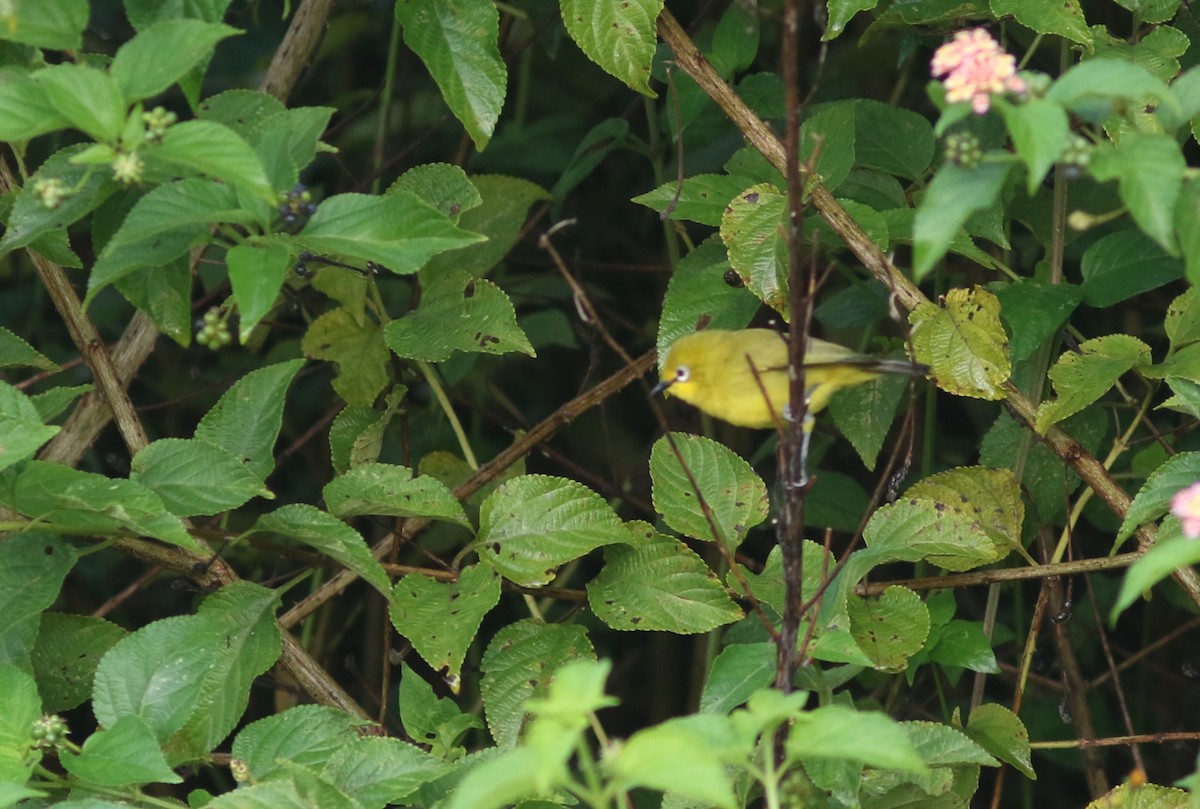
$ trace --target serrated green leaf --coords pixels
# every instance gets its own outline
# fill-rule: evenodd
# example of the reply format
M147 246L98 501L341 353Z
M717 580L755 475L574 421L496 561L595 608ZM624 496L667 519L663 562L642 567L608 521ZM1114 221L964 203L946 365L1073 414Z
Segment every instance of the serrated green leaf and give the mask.
M190 247L208 241L210 225L222 222L248 222L249 214L241 209L233 189L226 185L199 179L187 179L157 187L137 201L116 232L105 246L90 275L85 305L90 303L101 289L126 274L143 266L165 264L187 252Z
M1000 548L985 532L973 513L949 509L937 501L902 497L899 501L882 507L875 512L864 531L864 540L870 550L884 551L899 558L923 558L942 569L959 572L995 562L1007 555L1009 548Z
M406 467L370 462L360 464L334 479L324 487L323 494L326 505L331 513L341 518L366 514L406 517L426 517L445 520L470 527L461 505L444 483L427 475L414 478L411 470Z
M0 545L0 666L9 665L28 671L32 669L30 655L38 635L41 612L51 606L58 597L63 581L74 565L77 555L71 547L55 535L36 532L28 532L9 536Z
M407 803L406 798L423 785L438 778L448 770L449 766L418 747L395 738L379 738L363 737L355 740L333 755L321 771L321 777L328 780L368 809L382 809L388 805Z
M410 573L396 582L390 607L390 615L394 627L412 643L418 654L436 671L446 670L452 678L460 674L467 650L475 638L484 617L500 601L501 587L499 575L487 565L474 565L460 570L456 581L441 582L419 573Z
M181 783L183 779L169 767L154 735L144 721L136 715L124 715L110 727L95 732L84 741L79 756L67 751L59 757L64 768L77 778L106 787L121 787L135 784L158 783Z
M33 741L30 729L33 723L41 714L36 683L30 675L13 665L0 662L0 777L15 785L24 784L32 773L35 762L28 760Z
M913 228L914 261L913 266L914 281L921 281L944 256L957 235L972 214L990 206L1001 193L1011 165L1007 162L985 162L972 170L953 164L944 164L930 184L916 211Z
M0 18L7 25L0 25L0 39L46 49L76 51L83 48L82 34L88 23L90 10L87 0L55 0L51 2L23 2L13 7L8 7L4 16Z
M1096 307L1108 307L1141 293L1161 286L1184 275L1184 265L1182 261L1169 255L1145 234L1134 230L1123 230L1100 238L1087 249L1081 261L1083 280L1081 287L1086 304Z
M101 143L111 143L117 139L125 123L126 103L118 85L108 74L93 67L67 63L44 68L32 74L33 79L42 87L51 105L75 127Z
M726 250L718 235L712 235L680 260L671 278L664 298L657 339L658 355L662 363L668 347L681 336L693 332L702 318L711 328L740 329L746 326L760 306L758 299L744 288L730 286L725 275L730 272Z
M459 228L445 215L412 193L400 192L379 197L357 194L341 194L324 200L304 229L295 239L312 252L344 256L374 262L397 274L409 274L417 271L434 255L481 241L484 237Z
M710 735L731 735L727 719L713 714L701 714L668 721L634 733L610 759L609 766L615 780L624 789L642 787L675 794L707 807L730 809L739 805L734 796L729 774L722 765L721 749L715 749L708 739ZM697 732L699 723L707 723L720 730L708 734Z
M629 0L615 4L604 0L563 0L560 4L562 17L567 31L586 56L611 75L619 79L631 88L652 98L657 96L648 86L656 43L655 24L664 4L663 0Z
M1165 317L1164 328L1170 342L1171 351L1173 352L1200 339L1200 295L1194 287L1190 287L1174 299L1168 307Z
M196 19L181 18L158 22L143 29L119 48L112 61L110 72L128 101L136 101L158 95L184 76L195 67L210 58L217 43L227 38L241 33L237 29L218 23L209 23Z
M12 489L13 500L5 505L33 519L45 519L63 533L96 534L101 535L130 533L140 536L149 536L199 553L203 549L187 532L179 518L167 511L162 501L155 493L133 481L84 472L53 463L29 460L18 475Z
M1003 99L996 99L995 106L1003 116L1017 154L1026 166L1027 191L1031 197L1036 193L1048 172L1059 159L1071 134L1067 115L1061 106L1045 99L1030 98L1018 103L1009 103Z
M595 660L595 652L583 626L522 621L509 624L496 633L484 654L480 665L483 673L480 686L488 727L499 748L514 748L526 721L525 705L530 698L544 694L556 670L572 660Z
M745 703L751 694L770 685L774 679L777 661L777 649L771 642L756 643L732 643L724 648L714 659L700 697L699 712L726 715L733 709Z
M1047 339L1066 323L1083 298L1081 287L1069 283L1051 284L1033 279L1020 279L994 290L995 294L1001 305L1001 316L1008 325L1011 335L1010 352L1014 361L1026 360Z
M1112 114L1114 109L1131 107L1153 101L1174 110L1177 116L1180 111L1179 103L1165 83L1140 66L1125 59L1089 59L1076 65L1057 79L1046 94L1046 98L1091 121L1101 122Z
M1039 34L1057 35L1083 46L1089 51L1093 48L1093 38L1088 26L1079 0L1064 0L1052 3L1028 2L1021 0L990 0L991 9L997 19L1011 15L1021 24Z
M284 506L259 518L253 530L277 533L308 545L336 560L368 582L387 598L391 593L391 585L386 573L371 553L362 537L358 532L335 517L312 506L298 503Z
M958 395L991 400L1004 398L1005 394L1001 386L1011 375L1007 338L999 319L1000 306L995 296L979 287L973 289L953 288L944 296L942 307L928 302L921 303L909 315L916 360L931 366L931 376L939 388Z
M57 713L77 707L91 696L95 671L101 657L118 641L127 634L124 629L104 619L92 616L50 612L43 612L41 616L36 642L31 653L31 659L45 713Z
M27 141L39 135L67 127L71 123L51 103L44 88L35 81L25 70L13 67L0 68L0 140L12 142ZM0 35L4 27L0 26Z
M1169 512L1171 500L1176 493L1200 480L1200 452L1182 452L1169 458L1148 477L1130 504L1115 538L1114 551L1142 524L1156 520Z
M403 28L404 41L422 60L437 84L448 106L469 133L477 150L484 150L493 133L504 101L507 86L507 69L498 49L499 11L492 0L460 0L452 4L431 0L397 0L395 13Z
M998 762L983 748L960 729L944 724L920 721L906 721L903 725L915 749L929 767L945 767L969 764L985 766L1000 766Z
M857 134L856 125L856 111L859 101L848 100L831 103L820 108L802 123L800 130L800 158L803 163L814 163L814 172L828 188L835 188L846 178L856 161ZM873 153L871 157L879 157Z
M239 341L244 344L249 340L253 330L274 306L292 263L291 255L284 246L277 244L256 245L245 244L235 246L226 253L226 261L234 298L237 303L239 316Z
M289 761L298 765L321 769L341 750L359 740L358 729L371 723L365 720L335 708L315 705L301 705L253 722L239 732L232 745L232 755L245 763L252 777L259 783L282 773L281 761Z
M932 128L925 116L903 108L868 99L854 100L855 163L860 166L874 169L908 180L918 180L923 178L933 159L936 149L936 142Z
M304 364L303 360L291 360L256 369L235 382L202 418L195 431L195 438L221 448L241 461L256 476L264 480L274 468L273 447L278 437L282 422L282 412L288 387Z
M37 407L24 393L4 382L0 382L0 469L5 469L31 456L46 442L59 432L60 428L44 424Z
M483 205L483 196L461 167L447 163L430 163L413 167L402 174L387 190L387 194L401 192L412 193L457 223L462 214ZM473 227L474 232L482 232Z
M847 611L850 621L850 632L858 646L877 669L885 671L901 671L906 667L908 659L923 647L929 634L930 620L928 609L915 592L899 586L888 587L876 600L851 595L847 602Z
M244 189L254 196L266 200L272 200L275 192L267 178L261 161L256 153L244 139L231 129L214 121L194 120L176 124L167 128L160 142L153 148L145 151L146 160L162 163L172 170L205 175L234 187Z
M1062 354L1048 373L1057 397L1043 402L1039 407L1035 427L1039 433L1044 433L1052 425L1092 404L1111 389L1123 374L1131 369L1150 364L1150 347L1137 338L1123 334L1109 334L1081 343L1076 350Z
M383 335L388 347L400 357L436 362L446 361L456 351L491 354L504 354L516 351L531 356L537 355L517 322L515 309L507 294L489 280L471 277L464 272L438 278L425 288L420 304L415 311L386 325Z
M536 587L553 581L559 565L580 557L598 547L627 541L627 532L617 515L599 495L576 481L540 475L524 475L504 482L482 503L476 544L480 555L507 578L523 586Z
M905 377L896 375L884 375L854 387L837 391L830 401L829 412L842 435L846 436L869 470L874 470L877 457L889 432L899 405L909 388L909 382Z
M859 12L873 10L878 4L879 0L828 0L828 22L825 30L822 35L822 41L832 40L844 32L848 22Z
M1007 708L993 703L986 703L972 708L966 727L962 729L969 737L993 756L1013 766L1032 781L1037 779L1032 766L1030 744L1028 731L1018 716Z
M1187 164L1178 144L1169 135L1127 132L1114 146L1096 149L1090 160L1089 168L1093 176L1100 181L1116 179L1121 198L1137 225L1171 255L1177 254L1174 222L1176 201L1179 197Z
M905 492L904 498L933 501L942 510L959 513L977 521L981 531L993 540L1000 558L1019 545L1021 540L1024 514L1024 506L1019 485L1010 469L993 469L977 466L955 468L922 479Z
M834 704L804 712L794 719L786 740L786 747L789 758L810 759L845 759L875 767L917 773L926 772L926 767L901 724L881 713L857 710Z
M717 539L732 552L744 539L749 530L766 519L769 506L765 485L746 461L723 445L703 437L674 432L672 441L679 452L678 457L667 438L660 438L652 449L650 461L654 505L669 527L685 535L708 541ZM694 478L713 518L719 537L712 537L713 530L698 502L697 495L687 475L688 470Z
M613 546L606 549L604 569L587 586L588 601L594 613L610 627L620 630L666 631L681 634L692 634L706 632L742 618L745 614L728 596L720 582L702 559L683 543L673 540L660 540L638 548Z
M274 495L266 487L262 479L251 472L240 459L217 445L197 440L175 439L161 439L146 446L132 458L130 480L140 484L158 495L171 513L184 517L215 514L236 508L256 496L273 499Z
M388 366L390 355L384 341L384 335L376 323L366 318L358 319L347 307L339 307L323 314L310 325L302 340L301 347L307 357L335 362L337 366L337 375L333 382L334 389L349 405L370 407L389 383Z
M102 658L96 670L93 693L93 704L97 719L103 726L110 727L124 716L138 716L144 721L160 744L181 727L195 711L203 681L224 638L218 622L197 616L176 616L152 623L118 641Z
M675 181L667 182L648 192L632 198L633 202L643 205L661 213L669 209L669 219L677 221L690 221L719 228L726 209L735 196L752 184L748 177L723 174L701 174L684 179L682 183Z
M748 289L787 320L789 316L787 281L786 245L781 224L786 208L786 198L773 184L765 183L752 186L735 196L725 210L720 227L720 235L729 252L729 263Z

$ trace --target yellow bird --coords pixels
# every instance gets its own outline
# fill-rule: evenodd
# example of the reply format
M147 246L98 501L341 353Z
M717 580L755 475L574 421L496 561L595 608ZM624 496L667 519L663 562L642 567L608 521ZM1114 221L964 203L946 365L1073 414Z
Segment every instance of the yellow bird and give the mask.
M661 371L661 380L653 391L675 396L717 418L735 425L754 428L773 428L784 421L789 400L788 347L785 336L773 330L758 328L733 331L710 329L679 337L670 347ZM884 374L926 374L929 368L912 362L871 357L820 339L809 338L804 361L808 404L805 431L811 429L813 415L823 409L837 390L858 385Z

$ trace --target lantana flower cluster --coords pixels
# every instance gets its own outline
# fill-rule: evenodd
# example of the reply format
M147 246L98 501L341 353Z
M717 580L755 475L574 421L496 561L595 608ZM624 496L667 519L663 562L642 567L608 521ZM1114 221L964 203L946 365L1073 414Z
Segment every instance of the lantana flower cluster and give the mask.
M938 48L932 61L932 74L936 77L943 77L942 82L946 90L946 101L950 103L970 101L974 112L979 115L988 112L992 95L1006 92L1023 93L1027 88L1026 83L1016 72L1015 58L1005 52L984 28L957 32L952 40Z

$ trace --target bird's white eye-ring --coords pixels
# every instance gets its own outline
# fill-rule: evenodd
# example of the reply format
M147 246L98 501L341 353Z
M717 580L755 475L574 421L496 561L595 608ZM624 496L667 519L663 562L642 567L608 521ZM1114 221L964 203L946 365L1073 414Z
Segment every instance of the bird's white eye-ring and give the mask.
M673 383L685 382L690 378L690 369L686 366L679 366L676 371Z

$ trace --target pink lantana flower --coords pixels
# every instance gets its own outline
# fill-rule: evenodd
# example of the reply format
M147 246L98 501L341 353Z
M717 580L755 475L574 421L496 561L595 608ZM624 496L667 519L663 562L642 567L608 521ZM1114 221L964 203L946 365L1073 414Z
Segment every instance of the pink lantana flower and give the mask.
M1025 92L1027 83L1016 74L1015 58L1004 51L984 28L957 32L953 40L941 46L935 53L932 63L932 76L943 77L947 103L971 101L973 111L977 114L988 112L991 95L1006 92Z
M1181 520L1183 532L1187 537L1193 539L1200 538L1200 481L1176 493L1171 502L1171 512Z

